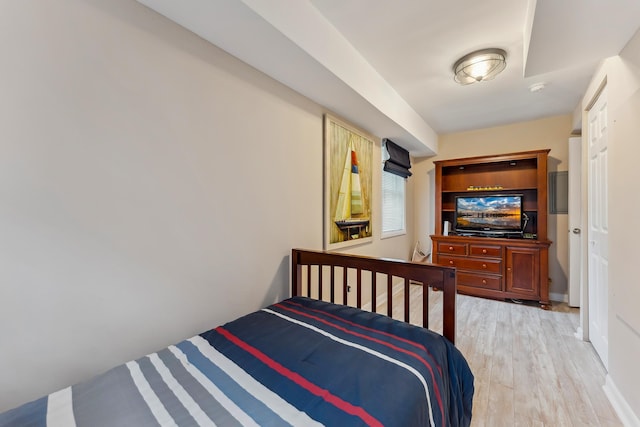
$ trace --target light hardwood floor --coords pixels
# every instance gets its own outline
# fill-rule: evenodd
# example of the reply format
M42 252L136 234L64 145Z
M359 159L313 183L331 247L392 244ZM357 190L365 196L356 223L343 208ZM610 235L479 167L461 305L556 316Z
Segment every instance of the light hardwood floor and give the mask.
M579 323L578 310L570 308L565 304L554 304L551 310L546 311L534 306L459 295L457 302L457 346L467 359L475 377L475 389L472 426L498 427L503 426L622 426L602 389L606 373L591 344L577 339L574 335ZM430 291L430 329L441 332L441 293ZM394 318L403 318L400 290L394 294ZM422 286L411 285L412 301L419 301ZM420 309L411 307L411 322L418 324L421 314ZM386 300L378 304L378 312L386 311Z

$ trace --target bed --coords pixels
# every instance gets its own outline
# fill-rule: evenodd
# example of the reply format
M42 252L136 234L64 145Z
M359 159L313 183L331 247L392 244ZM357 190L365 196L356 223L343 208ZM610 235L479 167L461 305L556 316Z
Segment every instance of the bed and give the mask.
M455 269L433 265L294 249L291 254L292 276L292 297L143 357L114 368L98 376L0 414L0 426L181 426L290 425L309 426L394 425L469 426L473 395L473 376L465 359L455 346ZM404 316L409 320L409 287L416 286L441 288L443 295L443 331L445 336L374 312L382 295L400 287L404 292ZM428 292L423 292L423 326L428 322ZM387 314L392 313L393 298L387 298ZM356 307L345 305L354 298Z

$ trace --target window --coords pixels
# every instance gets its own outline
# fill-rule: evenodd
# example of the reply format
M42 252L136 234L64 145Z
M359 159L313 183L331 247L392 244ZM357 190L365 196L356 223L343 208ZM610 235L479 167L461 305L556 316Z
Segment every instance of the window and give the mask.
M405 178L383 170L382 173L382 237L389 237L406 233L405 222L405 201L406 185ZM386 149L381 151L386 153Z

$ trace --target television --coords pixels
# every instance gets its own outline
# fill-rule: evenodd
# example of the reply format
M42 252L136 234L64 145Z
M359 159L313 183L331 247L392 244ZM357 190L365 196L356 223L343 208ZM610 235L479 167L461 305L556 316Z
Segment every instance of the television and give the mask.
M502 195L464 196L457 196L455 200L455 212L454 229L457 234L473 234L502 236L522 234L524 228L523 219L527 217L523 212L523 196L518 194Z

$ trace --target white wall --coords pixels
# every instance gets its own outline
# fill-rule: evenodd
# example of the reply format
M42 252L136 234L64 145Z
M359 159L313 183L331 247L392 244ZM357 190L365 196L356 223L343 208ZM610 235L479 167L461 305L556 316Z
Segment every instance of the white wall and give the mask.
M288 295L289 255L291 247L322 248L322 108L290 90L132 0L0 1L0 148L0 406L0 411L96 374L108 368L200 332ZM379 222L374 224L374 243L348 249L361 254L406 258L412 245L413 203L409 203L409 235L380 241ZM378 192L374 194L374 219L380 214ZM411 201L414 187L410 179L407 193ZM374 171L374 187L381 175Z
M608 144L609 165L608 169L609 191L608 205L609 219L609 358L610 385L618 391L623 401L621 408L627 412L629 422L640 422L640 371L637 360L640 353L640 312L638 308L640 293L637 264L639 254L640 228L634 226L634 220L640 210L640 200L638 193L640 147L638 143L640 132L640 38L640 31L632 39L619 56L607 59L593 78L583 100L582 109L586 111L602 82L606 79L607 90L609 139ZM585 125L582 135L589 135ZM583 118L583 125L588 122Z

